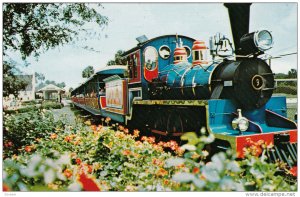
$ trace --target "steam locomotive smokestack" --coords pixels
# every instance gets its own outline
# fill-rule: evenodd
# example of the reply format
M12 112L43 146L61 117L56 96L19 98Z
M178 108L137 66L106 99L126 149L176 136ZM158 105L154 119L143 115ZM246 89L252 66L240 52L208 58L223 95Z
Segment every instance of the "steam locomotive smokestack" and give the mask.
M228 8L232 33L235 47L236 55L244 55L242 51L238 49L240 49L240 39L244 34L249 33L250 8L251 4L251 3L224 3L224 6Z

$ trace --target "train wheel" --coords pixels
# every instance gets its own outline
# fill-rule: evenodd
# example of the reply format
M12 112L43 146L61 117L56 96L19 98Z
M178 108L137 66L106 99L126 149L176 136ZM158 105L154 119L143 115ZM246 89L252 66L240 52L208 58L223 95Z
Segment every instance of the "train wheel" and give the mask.
M154 133L154 135L157 141L163 141L164 139L164 135L165 137L167 133L166 130L166 119L164 115L156 115L156 117L153 123L152 128L152 133Z
M182 135L184 131L183 126L183 120L181 116L178 112L174 111L175 112L170 112L172 113L168 116L167 125L167 129L168 135L172 136L173 137L177 137Z

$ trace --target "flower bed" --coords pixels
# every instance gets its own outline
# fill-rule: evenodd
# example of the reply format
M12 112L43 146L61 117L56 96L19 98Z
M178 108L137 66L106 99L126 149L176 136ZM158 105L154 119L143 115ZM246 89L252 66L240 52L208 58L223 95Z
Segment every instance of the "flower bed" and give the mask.
M4 144L3 151L3 157L11 156L13 154L17 154L21 150L27 150L32 149L31 145L40 139L45 137L49 135L54 129L64 128L64 122L60 120L61 121L54 121L53 115L50 111L44 110L39 110L33 111L33 110L25 113L9 114L4 114L3 135L3 140Z
M42 109L61 109L63 106L63 104L57 102L49 101L45 101L41 103L43 104L31 104L33 103L25 104L24 106L13 108L15 109L4 109L4 112L7 114L12 114L23 113L27 112L36 111Z
M223 152L212 156L210 162L205 161L208 154L204 149L205 145L214 141L214 136L198 137L193 133L187 133L181 137L189 142L181 147L174 141L155 143L155 137L139 136L139 130L130 131L122 126L112 129L107 126L97 125L91 125L87 120L86 124L66 125L62 124L58 127L47 127L45 135L37 138L34 135L35 140L22 144L18 151L6 156L3 167L4 190L20 191L40 191L51 190L74 191L245 191L249 190L262 191L294 191L298 188L285 182L284 177L275 175L280 165L266 163L263 158L254 157L249 154L247 159L237 162L231 151ZM105 119L105 124L109 124L109 119ZM25 119L20 120L24 124ZM10 122L9 118L4 120Z

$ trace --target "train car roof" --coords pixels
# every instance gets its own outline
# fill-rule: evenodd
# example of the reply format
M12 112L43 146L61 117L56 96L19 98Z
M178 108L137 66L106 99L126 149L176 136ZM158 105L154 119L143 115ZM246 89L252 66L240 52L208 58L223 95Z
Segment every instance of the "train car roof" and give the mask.
M164 35L153 38L142 43L138 43L137 46L123 53L122 56L125 56L141 48L146 44L155 40L165 37L169 37L176 36L184 38L190 39L195 41L195 39L187 36L182 35L170 34L168 35Z
M126 66L122 65L112 65L110 66L106 66L102 68L97 70L93 75L83 82L72 91L72 92L76 90L91 80L97 75L102 74L124 74L124 72L127 68Z
M98 74L124 74L124 70L128 69L127 68L126 66L122 65L110 65L112 66L107 66L96 71L95 73Z

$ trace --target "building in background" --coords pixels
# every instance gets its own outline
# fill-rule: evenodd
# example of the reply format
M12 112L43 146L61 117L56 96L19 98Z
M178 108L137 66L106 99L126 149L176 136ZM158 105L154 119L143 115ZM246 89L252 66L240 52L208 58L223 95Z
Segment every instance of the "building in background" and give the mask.
M65 90L52 84L50 84L38 90L37 93L40 94L43 100L54 100L60 102L61 102L61 96L65 91Z
M18 75L17 77L22 79L23 80L24 80L29 83L28 84L24 90L19 91L18 99L22 101L30 101L35 100L35 75L33 74L31 75Z
M20 107L22 102L31 101L35 100L35 75L33 74L31 75L17 75L16 77L22 80L25 80L28 84L25 88L24 90L19 91L18 96L16 97L12 94L11 94L8 96L3 98L3 108L6 109L13 109L18 108Z

